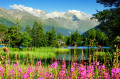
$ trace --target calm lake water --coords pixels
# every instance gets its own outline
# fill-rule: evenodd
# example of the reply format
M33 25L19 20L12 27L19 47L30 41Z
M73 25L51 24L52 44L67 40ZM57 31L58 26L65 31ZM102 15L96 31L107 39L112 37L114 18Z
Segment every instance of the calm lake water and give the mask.
M4 45L0 45L0 48L4 47Z
M63 59L67 61L72 60L72 58L77 58L77 60L82 60L83 59L83 60L88 60L89 56L90 53L92 53L97 50L97 51L101 51L102 52L102 51L110 51L111 50L111 47L87 47L87 46L78 46L75 50L75 47L70 46L64 49L70 49L70 52L67 52L67 53L59 53L59 54L57 54L57 58L58 60L63 60ZM76 51L76 55L74 53ZM83 54L82 54L82 51L83 51ZM77 57L74 57L77 56ZM82 56L82 55L84 55Z

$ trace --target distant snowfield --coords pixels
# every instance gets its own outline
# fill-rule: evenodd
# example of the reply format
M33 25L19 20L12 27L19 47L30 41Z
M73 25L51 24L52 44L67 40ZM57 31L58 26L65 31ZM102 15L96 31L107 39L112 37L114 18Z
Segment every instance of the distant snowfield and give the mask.
M36 9L31 8L33 7L26 7L22 5L18 5L16 4L8 6L14 9L17 9L23 11L25 11L37 17L39 17L43 19L54 18L60 18L71 19L72 20L73 19L73 15L75 15L78 19L83 20L89 19L93 16L92 15L88 15L83 12L82 12L78 10L70 10L66 12L57 12L57 11L50 13L48 13L42 10Z

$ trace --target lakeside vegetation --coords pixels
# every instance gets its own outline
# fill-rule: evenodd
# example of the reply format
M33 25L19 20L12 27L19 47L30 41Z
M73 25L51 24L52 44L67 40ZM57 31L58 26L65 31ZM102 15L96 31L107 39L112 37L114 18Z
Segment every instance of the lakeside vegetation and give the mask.
M69 49L65 49L57 48L48 47L44 48L46 47L37 48L33 47L35 48L24 48L20 49L16 48L9 48L9 50L8 54L10 59L15 60L16 56L18 59L24 59L28 58L29 60L34 57L34 59L38 60L41 59L54 59L56 56L56 54L67 52L71 51ZM6 56L6 52L3 51L3 49L1 49L0 55Z

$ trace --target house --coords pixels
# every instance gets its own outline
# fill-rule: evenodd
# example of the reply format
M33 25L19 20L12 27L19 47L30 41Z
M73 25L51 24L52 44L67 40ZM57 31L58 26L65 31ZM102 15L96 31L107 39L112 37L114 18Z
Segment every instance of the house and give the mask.
M56 41L60 44L65 44L65 42L60 39L59 39Z

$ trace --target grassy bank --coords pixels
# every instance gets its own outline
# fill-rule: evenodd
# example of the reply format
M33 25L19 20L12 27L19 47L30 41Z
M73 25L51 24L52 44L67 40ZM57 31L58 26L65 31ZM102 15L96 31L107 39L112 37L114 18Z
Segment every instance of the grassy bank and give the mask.
M20 59L27 59L25 58L32 59L30 58L41 59L54 58L55 58L57 52L58 53L62 53L69 52L69 49L54 48L49 48L51 47L47 48L49 47L44 47L40 48L25 48L21 49L15 48L11 48L7 49L9 50L8 54L11 60L12 59L13 59L17 57L18 59L22 58ZM0 53L0 54L5 56L6 55L6 51L5 53L1 48Z

